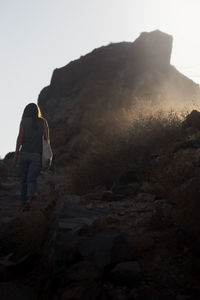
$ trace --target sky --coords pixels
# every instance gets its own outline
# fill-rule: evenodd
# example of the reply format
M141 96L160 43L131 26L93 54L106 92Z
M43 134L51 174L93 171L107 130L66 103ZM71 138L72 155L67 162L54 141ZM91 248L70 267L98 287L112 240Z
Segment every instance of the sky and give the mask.
M173 36L173 46L171 62L178 70L196 82L200 84L200 37L199 33L200 27L200 0L33 0L0 0L0 100L1 106L0 129L0 157L3 158L9 151L14 151L21 117L24 107L31 102L37 103L37 99L41 90L50 83L53 70L63 66L98 47L111 43L126 41L133 41L144 31L161 30Z

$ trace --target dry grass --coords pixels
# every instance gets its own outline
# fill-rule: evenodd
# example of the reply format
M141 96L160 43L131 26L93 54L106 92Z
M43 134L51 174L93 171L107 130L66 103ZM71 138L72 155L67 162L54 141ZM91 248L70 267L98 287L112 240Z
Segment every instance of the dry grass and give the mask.
M93 133L93 138L88 151L80 156L79 160L73 166L70 171L71 179L71 191L80 194L87 192L96 186L103 185L109 188L112 184L122 173L128 169L133 168L140 174L149 162L153 155L159 154L167 149L170 149L171 145L181 139L181 124L183 117L183 113L181 114L171 110L167 111L159 108L151 103L140 102L140 105L134 105L132 110L125 110L111 117L109 122L105 122L108 127L102 127L102 130L98 130L98 134Z

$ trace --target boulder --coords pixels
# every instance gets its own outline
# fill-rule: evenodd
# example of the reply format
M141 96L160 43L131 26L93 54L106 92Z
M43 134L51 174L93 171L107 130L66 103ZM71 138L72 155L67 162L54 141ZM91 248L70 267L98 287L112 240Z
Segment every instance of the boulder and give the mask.
M91 262L98 265L105 266L114 264L125 261L134 260L134 254L132 249L130 245L124 235L124 234L119 232L115 230L108 229L97 233L93 236L83 241L80 247L80 252L84 260Z
M15 190L18 184L15 182L5 182L0 185L0 186L2 190L10 190L8 191L12 190Z
M74 233L76 233L80 235L82 234L86 234L88 229L94 222L97 218L106 215L107 213L105 210L101 209L89 209L83 206L83 205L71 203L66 197L66 199L62 199L57 203L56 208L56 220L57 226L56 230L59 231L70 231Z
M127 121L123 116L122 112L127 109L132 109L133 105L137 104L137 99L145 99L157 102L161 100L176 103L188 103L191 99L199 99L200 95L199 86L176 70L170 63L172 48L172 36L158 30L150 32L143 32L135 41L131 42L112 43L94 50L90 53L81 57L60 68L57 68L53 71L50 85L44 88L39 94L38 103L43 113L44 117L48 120L51 131L51 140L54 154L56 158L55 163L62 167L80 158L80 154L85 154L92 144L95 137L108 131L121 129L121 125L127 126Z
M198 131L200 131L200 112L196 110L194 110L189 114L187 115L185 120L182 122L182 126L183 130L184 130L190 134L192 134Z
M1 229L0 236L0 257L3 256L5 256L14 251L15 251L18 246L18 241L17 243L16 237L14 233L7 231L10 229L4 230L6 229ZM10 220L12 223L13 218L8 218L10 219L9 221L7 217L6 219L5 217L0 219L0 226L3 227L3 222L9 222L10 224Z
M139 298L142 300L178 300L182 298L179 298L175 297L177 296L165 295L155 295L151 296L146 296ZM188 299L184 297L181 299L185 300L183 299Z
M15 257L14 253L11 253L3 257L0 257L0 281L5 281L14 279L18 279L21 276L26 274L32 270L34 266L36 259L35 261L36 256L31 253L27 253L25 256L18 258Z
M156 195L154 195L146 193L139 193L137 196L137 201L146 202L152 202L156 199Z
M23 300L34 300L36 296L33 288L24 284L19 281L10 281L12 282L8 282L0 283L0 291L1 299L8 300L14 300L18 299Z
M69 218L77 218L90 219L92 220L100 216L106 215L108 213L103 209L89 209L79 204L69 203L68 198L66 199L62 199L58 201L56 208L56 214L58 219Z
M69 286L66 287L62 293L60 299L63 300L92 300L102 300L107 299L103 285L101 283L93 281L84 281L80 283L73 283ZM50 298L45 298L48 299Z
M14 152L9 152L9 154L8 152L4 158L4 161L8 162L6 161L11 161L14 157L15 152L14 154Z
M141 281L143 277L143 273L141 268L137 261L129 261L128 262L124 262L119 264L113 269L112 270L109 275L109 279L117 285L128 286L126 287L132 288L138 285L140 281Z
M64 269L67 267L81 260L82 258L81 253L80 255L79 247L81 243L85 238L83 237L70 232L54 232L47 243L45 247L44 254L44 260L51 268L53 272L58 272L56 271Z
M152 221L154 222L155 220L160 222L160 226L162 224L166 226L170 226L176 223L178 214L178 209L176 204L170 201L164 200L164 199L162 200L157 200L155 201L155 205L152 217Z
M103 268L100 267L93 264L89 262L82 261L75 264L70 268L68 270L66 276L68 280L68 281L73 282L73 281L92 280L99 280L102 278L103 272Z
M0 162L0 177L7 177L8 175L8 169L4 163L2 162Z

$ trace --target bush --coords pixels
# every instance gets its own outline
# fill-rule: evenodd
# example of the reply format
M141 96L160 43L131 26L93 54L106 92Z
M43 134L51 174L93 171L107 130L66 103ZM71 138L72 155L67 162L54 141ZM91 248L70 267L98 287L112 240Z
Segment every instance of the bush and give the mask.
M181 117L176 112L172 111L167 112L159 111L148 113L140 112L134 110L121 113L121 120L118 118L116 123L112 122L117 126L112 126L112 130L108 130L108 128L101 129L102 134L96 135L93 139L88 151L80 156L78 160L70 171L71 177L71 191L80 194L88 192L96 186L101 185L110 188L113 182L125 171L130 168L134 168L138 173L140 175L148 164L152 156L171 147L174 142L181 139Z

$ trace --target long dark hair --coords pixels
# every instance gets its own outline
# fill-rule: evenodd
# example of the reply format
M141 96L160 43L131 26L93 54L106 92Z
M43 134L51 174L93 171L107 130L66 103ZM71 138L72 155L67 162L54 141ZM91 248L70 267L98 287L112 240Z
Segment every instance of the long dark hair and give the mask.
M24 118L32 118L32 128L36 129L37 127L37 120L40 118L42 118L42 115L40 109L38 105L34 103L29 103L25 108L23 112L22 119L23 122Z

